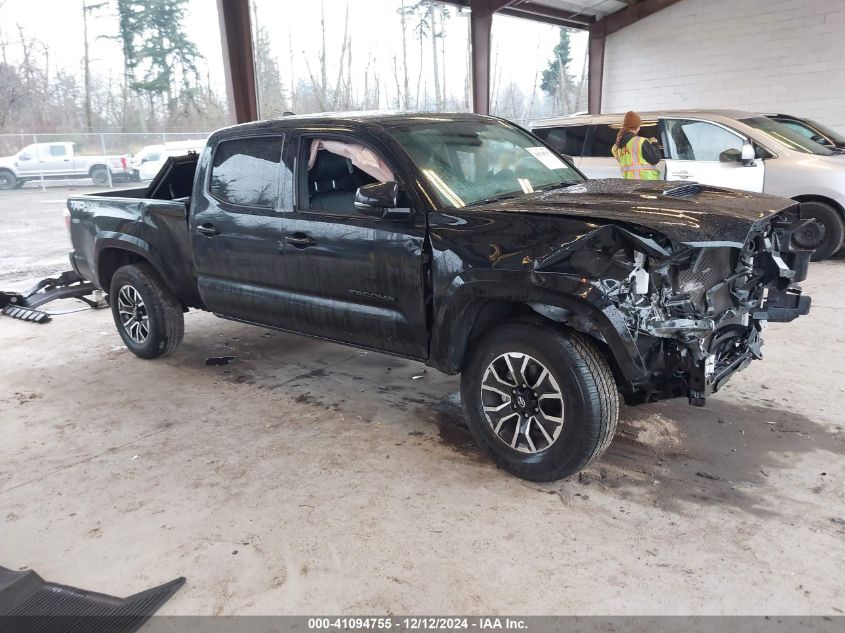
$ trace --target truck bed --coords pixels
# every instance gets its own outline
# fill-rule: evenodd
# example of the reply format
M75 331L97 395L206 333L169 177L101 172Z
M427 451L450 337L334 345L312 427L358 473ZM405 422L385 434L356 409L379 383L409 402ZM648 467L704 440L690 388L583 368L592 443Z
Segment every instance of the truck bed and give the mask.
M71 218L70 227L72 241L76 247L71 256L72 265L76 271L108 293L111 274L120 266L131 261L133 254L148 261L186 306L201 307L194 277L193 259L188 224L188 211L191 199L190 191L197 160L196 155L169 158L156 178L146 187L104 192L70 197L67 203Z

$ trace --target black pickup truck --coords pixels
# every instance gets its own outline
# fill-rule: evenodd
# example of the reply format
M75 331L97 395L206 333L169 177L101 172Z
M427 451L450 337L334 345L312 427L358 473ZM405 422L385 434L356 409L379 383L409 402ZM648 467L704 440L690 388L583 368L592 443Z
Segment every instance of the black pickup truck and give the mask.
M145 359L175 351L183 336L183 312L195 307L221 316L419 360L445 373L462 373L462 398L473 436L503 469L530 480L554 480L577 472L601 454L615 434L620 394L630 404L682 396L699 406L735 372L761 356L761 333L768 321L789 321L809 311L809 300L795 283L805 279L810 253L793 247L792 232L801 227L786 220L795 203L781 198L682 183L588 179L536 137L505 120L468 114L358 114L297 116L230 127L212 134L203 153L171 159L148 188L69 198L73 269L108 293L117 330L130 351Z

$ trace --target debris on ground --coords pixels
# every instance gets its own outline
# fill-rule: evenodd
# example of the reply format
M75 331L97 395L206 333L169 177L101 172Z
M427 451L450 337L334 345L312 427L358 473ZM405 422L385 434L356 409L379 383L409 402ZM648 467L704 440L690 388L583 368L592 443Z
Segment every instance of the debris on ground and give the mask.
M51 320L51 314L35 308L58 299L65 299L74 298L82 301L92 308L105 307L106 303L103 298L102 292L97 289L95 285L85 280L75 271L66 271L54 278L45 278L24 293L10 292L0 292L0 313L21 320L37 323L45 323ZM93 299L87 296L93 294Z
M14 571L0 566L0 611L9 622L4 622L3 631L18 630L71 630L82 619L87 620L80 626L86 630L102 630L106 627L115 633L130 633L138 630L185 582L185 578L181 577L157 587L123 598L93 592L45 581L33 571Z
M205 366L224 366L229 364L237 358L234 356L219 356L217 357L210 357L205 360Z
M697 471L696 475L703 478L715 481L726 481L725 479L717 475L704 471Z

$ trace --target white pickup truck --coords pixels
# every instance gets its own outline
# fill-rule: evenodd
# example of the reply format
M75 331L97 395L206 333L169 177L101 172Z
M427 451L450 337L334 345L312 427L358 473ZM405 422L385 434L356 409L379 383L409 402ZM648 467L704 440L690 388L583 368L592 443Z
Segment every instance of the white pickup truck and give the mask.
M129 155L99 156L75 155L73 142L50 142L32 144L25 147L16 154L0 158L0 190L7 190L21 187L26 181L40 179L91 178L95 185L104 186L109 184L109 171L112 181L132 179L132 172Z
M160 171L168 157L184 155L193 152L198 154L202 152L206 144L206 138L200 139L167 142L160 144L146 146L132 156L131 164L134 180L147 181L152 180Z

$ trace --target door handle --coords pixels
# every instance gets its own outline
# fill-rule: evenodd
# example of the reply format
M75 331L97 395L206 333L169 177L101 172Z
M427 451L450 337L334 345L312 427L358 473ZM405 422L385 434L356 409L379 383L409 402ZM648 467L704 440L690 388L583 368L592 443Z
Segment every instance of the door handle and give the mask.
M677 172L674 172L670 174L672 177L676 177L680 179L686 179L688 178L692 175L686 171L681 171Z
M297 248L306 248L315 245L316 241L311 237L303 233L297 233L285 237L286 242Z
M215 236L219 234L220 232L218 228L212 224L208 223L206 224L200 225L197 227L197 231L202 234L209 237Z

